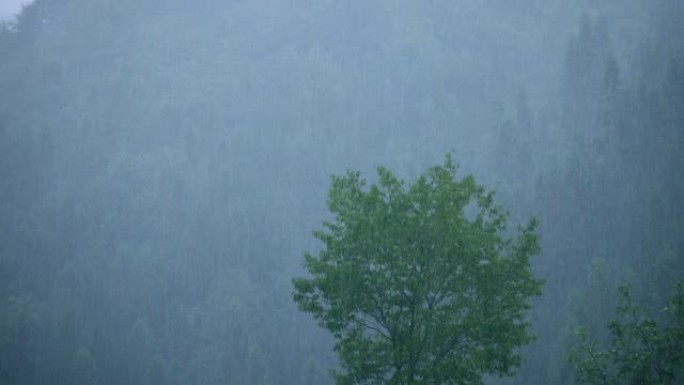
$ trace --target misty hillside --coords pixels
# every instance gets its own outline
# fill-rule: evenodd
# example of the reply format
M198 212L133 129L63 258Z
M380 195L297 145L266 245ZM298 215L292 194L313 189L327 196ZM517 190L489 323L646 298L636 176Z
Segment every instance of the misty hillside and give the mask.
M684 3L677 0L540 1L536 0L445 1L277 0L36 0L0 28L0 384L333 384L330 371L338 366L331 336L292 302L292 277L303 276L302 254L322 247L310 232L331 217L325 207L331 175L357 169L372 180L376 166L385 166L408 180L453 152L461 177L472 173L510 212L513 226L538 217L542 253L531 261L536 275L545 280L543 295L534 300L530 318L537 340L523 349L523 364L513 377L485 379L488 384L573 384L575 375L566 358L579 326L591 327L601 336L617 302L617 285L630 284L638 301L648 308L663 308L675 282L684 278Z

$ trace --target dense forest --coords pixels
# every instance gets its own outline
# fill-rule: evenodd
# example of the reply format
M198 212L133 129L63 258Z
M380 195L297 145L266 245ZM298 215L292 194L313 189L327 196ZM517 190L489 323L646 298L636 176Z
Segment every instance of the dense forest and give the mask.
M35 0L0 28L0 384L333 384L330 371L338 366L331 336L292 302L292 278L305 275L301 256L322 246L310 233L329 217L325 204L331 176L355 169L371 177L376 166L385 166L409 180L451 152L461 175L474 174L510 212L513 225L538 217L541 253L530 260L536 276L546 281L529 314L536 340L522 350L523 364L511 378L485 377L486 384L573 384L576 376L567 356L578 342L577 327L587 327L599 341L610 337L606 325L620 301L619 285L629 285L635 302L658 315L684 275L684 4L679 0L457 0L406 1L316 0Z

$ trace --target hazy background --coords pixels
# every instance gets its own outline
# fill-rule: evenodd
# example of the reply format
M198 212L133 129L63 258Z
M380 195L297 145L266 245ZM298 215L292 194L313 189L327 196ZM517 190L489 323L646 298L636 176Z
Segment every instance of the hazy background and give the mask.
M22 4L26 4L30 2L26 0L3 0L0 4L0 20L10 20L20 11Z
M475 0L394 1L276 0L36 0L0 32L0 384L329 384L335 361L330 337L291 302L291 278L302 274L302 252L320 247L311 234L327 217L325 202L330 175L360 169L371 180L376 166L386 166L403 178L413 178L452 150L462 175L473 173L510 212L513 225L538 216L543 253L532 261L536 274L547 283L529 315L539 339L524 350L525 363L514 377L488 380L492 384L571 384L574 378L565 356L576 341L574 329L582 324L605 338L604 323L613 316L617 284L632 284L638 302L658 310L684 271L684 3L677 0L605 0L601 1Z

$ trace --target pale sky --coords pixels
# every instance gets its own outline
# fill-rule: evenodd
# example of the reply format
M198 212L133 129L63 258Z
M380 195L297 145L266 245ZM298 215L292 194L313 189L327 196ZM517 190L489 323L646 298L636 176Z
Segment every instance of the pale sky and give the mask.
M4 21L14 17L16 13L20 10L21 4L26 3L31 1L27 0L0 0L0 20Z

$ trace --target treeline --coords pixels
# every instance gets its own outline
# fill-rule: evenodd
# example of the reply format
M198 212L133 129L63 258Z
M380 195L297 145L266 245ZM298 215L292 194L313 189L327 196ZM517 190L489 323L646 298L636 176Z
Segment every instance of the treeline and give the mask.
M535 304L532 323L539 339L527 349L522 369L505 383L571 384L575 375L566 360L578 325L600 330L613 313L619 283L631 283L637 303L658 307L670 296L673 282L684 275L684 42L684 7L677 0L580 2L494 1L410 3L353 1L198 1L189 6L183 1L36 0L0 32L0 383L15 384L330 384L329 370L336 365L330 338L292 304L290 278L301 274L301 252L320 247L309 233L323 221L328 175L350 169L368 170L382 164L411 177L452 149L463 169L497 190L516 218L539 217L543 253L532 262L538 276L545 278L544 295Z
M538 305L534 322L540 333L540 341L530 349L529 361L546 360L559 366L555 371L538 371L532 362L527 365L533 376L541 375L540 383L570 383L575 374L562 359L575 342L577 327L588 327L602 340L608 337L607 321L614 318L619 297L617 287L625 283L633 288L636 302L659 314L674 293L674 285L684 277L684 241L680 231L684 218L684 176L682 172L684 141L683 89L684 45L672 37L681 35L682 6L667 1L652 20L653 24L628 57L618 58L613 42L620 37L610 33L610 19L585 16L569 42L562 62L558 106L548 113L550 125L558 128L551 152L545 161L547 169L538 175L534 196L540 214L546 254L539 262L548 281L545 298Z

